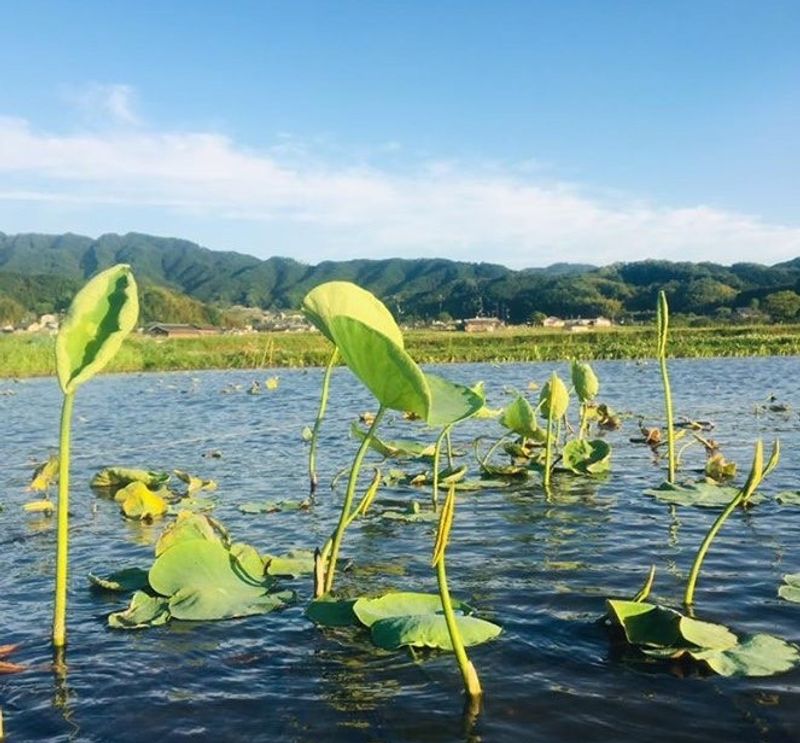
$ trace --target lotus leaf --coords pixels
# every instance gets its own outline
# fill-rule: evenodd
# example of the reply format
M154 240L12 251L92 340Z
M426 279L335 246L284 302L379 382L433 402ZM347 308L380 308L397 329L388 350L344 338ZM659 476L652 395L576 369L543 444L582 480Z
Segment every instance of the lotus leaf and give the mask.
M371 639L379 647L390 650L406 646L435 648L452 651L453 647L444 615L426 613L418 615L394 616L377 620L371 625ZM490 622L471 616L456 615L456 621L464 646L468 647L486 642L498 636L501 631L500 627Z
M229 549L232 556L247 573L252 576L261 579L265 573L265 561L253 546L242 542L236 542L231 545Z
M287 576L295 578L304 575L313 573L314 569L314 553L306 550L289 551L286 555L272 556L268 555L264 557L267 567L267 574L274 576Z
M109 627L117 629L139 629L166 624L170 617L167 598L154 596L140 590L134 593L129 607L123 611L110 614L108 618Z
M353 611L354 599L333 599L327 594L312 601L306 611L307 617L317 624L329 627L341 627L358 625L358 621Z
M291 511L308 510L311 506L310 501L306 500L299 501L287 500L282 501L247 502L239 506L240 512L250 515L265 513L275 513L285 511Z
M712 482L702 480L697 482L678 484L663 483L656 488L645 490L645 494L651 496L664 503L688 506L709 507L715 507L726 506L739 492L738 488L718 485ZM749 499L747 503L756 503L763 500L763 496L756 494Z
M182 499L176 503L169 506L168 512L174 516L182 511L188 511L200 513L212 511L216 508L216 504L213 500L206 498L187 497Z
M92 585L110 591L126 593L146 588L149 586L148 577L148 571L135 567L121 570L110 574L106 576L97 576L90 573L88 577Z
M101 489L107 488L114 489L126 486L134 482L140 482L151 488L156 488L166 483L171 478L168 472L149 471L119 467L110 467L102 470L95 474L90 483L91 487Z
M169 598L169 612L173 618L196 621L225 619L265 613L284 606L294 599L293 592L267 593L273 581L265 581L246 570L234 556L219 543L202 540L190 540L178 543L159 556L150 570L149 581L154 591Z
M782 598L791 602L800 603L800 573L793 574L788 574L783 576L784 584L778 589L778 595Z
M546 436L546 432L539 426L533 409L527 399L519 395L505 407L500 417L500 424L520 436L531 439L538 440Z
M392 592L377 598L359 598L353 606L353 610L359 621L367 627L371 627L374 622L384 618L428 614L437 614L442 611L441 599L438 594L427 594L412 592ZM462 602L454 601L454 609L465 615L474 613L471 607Z
M571 372L572 384L580 401L584 403L593 400L597 395L599 391L599 382L591 366L587 363L574 361L571 368Z
M781 639L767 634L757 634L739 642L736 646L723 650L708 650L700 652L691 652L690 655L697 660L705 661L716 673L725 676L767 676L789 670L800 664L800 654L796 646Z
M48 499L40 499L26 503L22 506L23 510L30 513L43 513L50 514L54 511L55 507L54 503Z
M120 264L98 273L77 293L72 302L56 338L56 365L60 385L65 395L74 392L76 388L104 368L118 351L125 337L135 326L138 316L137 287L129 266Z
M387 509L380 513L380 518L389 520L400 521L409 523L428 522L438 521L438 514L433 511L427 510L422 510L420 505L416 500L412 500L403 511L392 509Z
M178 479L185 483L187 487L187 495L190 495L201 490L216 490L218 484L213 480L207 480L194 476L187 472L175 469L174 473Z
M581 474L600 474L609 470L611 449L607 442L601 440L572 439L566 443L562 452L562 463L570 471Z
M484 399L482 395L463 385L451 382L437 375L426 373L425 377L431 393L431 405L425 421L430 425L436 427L447 426L475 415L484 405Z
M224 545L228 545L228 535L223 526L218 522L202 514L197 514L187 511L178 512L176 521L167 527L158 539L155 548L155 557L159 556L171 547L184 541L203 540L219 543Z
M168 505L165 499L160 495L151 491L141 483L136 482L118 492L123 492L130 490L121 502L121 508L126 517L144 520L157 518L164 515L168 509Z
M784 506L800 506L800 491L784 491L776 495L775 499L778 504Z
M369 443L370 448L386 458L410 459L425 458L432 458L435 450L435 444L428 444L407 440L397 440L389 441L381 439L373 434ZM360 440L366 439L366 433L354 422L351 426L351 435Z
M46 462L38 466L35 470L30 484L29 489L36 492L42 492L48 490L50 486L57 480L59 467L59 459L58 455L51 455Z
M548 381L544 384L540 393L539 403L542 416L545 418L560 419L566 413L569 403L569 394L565 385L555 372L554 372Z

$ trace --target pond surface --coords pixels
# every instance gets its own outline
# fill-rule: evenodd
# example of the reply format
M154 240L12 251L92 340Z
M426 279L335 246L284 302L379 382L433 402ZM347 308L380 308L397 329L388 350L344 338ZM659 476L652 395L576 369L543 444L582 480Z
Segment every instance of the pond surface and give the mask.
M310 511L244 515L237 507L246 501L300 499L308 493L302 428L314 420L322 372L278 370L279 389L249 396L250 382L272 375L261 371L107 376L94 380L77 393L73 439L68 674L54 678L49 647L56 520L22 512L33 462L56 450L61 392L52 378L0 385L0 442L0 644L21 643L12 659L30 666L24 673L0 676L0 701L9 741L130 741L153 740L356 741L609 741L800 741L800 669L770 678L736 679L688 673L617 650L601 622L605 597L629 597L638 590L651 563L658 567L653 598L677 606L695 551L717 511L663 505L641 492L665 479L647 447L628 442L638 431L639 414L654 426L662 416L660 379L656 363L597 362L602 401L635 415L607 437L614 448L612 476L599 480L562 478L550 503L537 483L460 495L447 559L451 591L504 628L498 640L470 650L486 694L478 719L463 715L461 679L451 654L420 658L374 650L365 634L317 629L303 614L312 592L310 577L291 582L299 601L287 610L259 617L212 623L179 623L142 631L109 630L105 618L127 600L90 591L86 575L152 563L153 544L164 525L127 522L113 501L96 496L88 487L89 477L103 465L186 470L219 481L214 514L235 536L269 553L320 546L336 524L343 486L332 492L326 485L356 452L347 428L358 414L375 406L346 370L336 371L319 457L321 480L318 505ZM776 505L776 492L800 489L800 361L796 357L728 360L677 360L670 363L676 414L713 420L724 454L747 471L755 438L781 438L784 459L762 489L766 501L729 519L707 557L696 596L698 615L744 632L767 632L800 642L800 606L777 598L782 574L800 571L800 509ZM354 567L339 574L339 587L358 585L366 594L391 589L436 591L429 558L436 525L394 523L374 518L354 523L345 538L343 555ZM554 367L568 375L567 364L441 366L440 373L468 384L485 379L489 404L497 408L509 400L509 389L544 381ZM476 421L455 430L455 443L477 475L470 443L475 436L500 434L496 421ZM393 417L383 435L431 438L431 433ZM377 503L427 499L426 491L382 489ZM698 445L685 452L683 474L698 477L704 453ZM755 413L771 393L791 411Z

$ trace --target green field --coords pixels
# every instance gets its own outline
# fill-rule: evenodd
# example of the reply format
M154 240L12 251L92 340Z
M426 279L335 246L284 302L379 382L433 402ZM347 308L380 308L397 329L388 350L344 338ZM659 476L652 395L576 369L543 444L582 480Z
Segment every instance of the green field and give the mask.
M511 328L490 334L430 331L406 331L405 336L408 350L419 363L446 362L494 362L578 359L632 359L653 357L655 350L655 329L638 327L601 330L577 334L539 329ZM318 333L263 333L163 340L140 335L128 338L107 371L118 372L295 367L324 365L330 352L329 343ZM768 326L729 326L694 328L677 327L670 330L670 355L677 357L800 355L800 325L772 325ZM54 337L42 335L0 335L0 377L23 377L55 374L53 350Z

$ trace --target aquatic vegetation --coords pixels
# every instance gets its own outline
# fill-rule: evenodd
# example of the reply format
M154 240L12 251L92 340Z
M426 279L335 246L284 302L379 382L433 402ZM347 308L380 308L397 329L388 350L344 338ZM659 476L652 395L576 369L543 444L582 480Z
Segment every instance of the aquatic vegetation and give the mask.
M390 409L412 413L433 427L444 428L472 415L483 407L484 399L467 387L454 384L438 376L424 373L405 350L402 333L387 308L372 294L348 282L327 282L310 291L303 300L303 310L306 316L335 347L348 367L370 391L379 403L379 408L353 460L339 521L324 559L324 594L332 589L339 552L345 529L352 520L351 509L359 474L370 443L386 411Z
M572 384L581 405L578 439L584 438L589 422L590 403L595 399L599 391L599 380L590 365L584 362L573 361L571 369Z
M120 502L122 511L127 518L143 520L153 520L166 514L169 508L166 498L160 494L152 491L143 483L135 481L117 491L114 498Z
M796 603L800 603L800 573L794 573L792 574L787 574L783 576L783 585L780 586L778 590L778 595L784 599Z
M59 469L59 459L58 455L51 455L46 461L35 468L29 488L29 490L36 492L47 492L52 484L57 481Z
M338 360L338 349L334 349L326 366L322 383L319 407L313 428L308 435L309 446L308 463L308 467L310 487L310 495L314 494L318 485L318 479L316 467L316 454L320 430L326 412L329 394L330 384L333 371Z
M251 515L258 514L267 514L272 513L302 511L310 509L312 505L311 500L282 500L280 501L248 502L239 505L238 510L242 513Z
M705 479L694 482L672 484L665 482L656 487L645 490L644 494L654 497L661 502L668 504L702 507L719 507L728 505L733 497L739 492L737 488L726 486ZM754 504L760 502L763 498L759 494L755 494L748 499L748 504Z
M79 386L93 377L115 356L125 338L135 326L138 316L137 288L129 266L120 264L99 273L86 284L74 298L56 338L56 371L63 395L60 435L58 509L55 596L52 638L55 648L62 648L66 642L66 622L68 546L70 435L75 393Z
M175 469L173 471L177 478L186 485L186 495L190 496L202 490L212 491L217 489L217 484L214 480L201 478L184 471Z
M121 467L109 467L101 470L92 477L90 484L92 488L114 490L124 487L134 482L139 482L150 488L159 488L170 480L170 473Z
M569 394L562 380L553 372L549 380L543 386L540 394L539 405L542 414L547 420L545 443L545 456L543 476L543 483L546 489L550 486L554 443L558 437L554 430L554 426L566 413L569 403Z
M658 335L657 352L664 391L664 399L667 433L668 455L668 483L675 483L676 468L675 438L672 399L667 366L667 345L669 329L669 309L665 292L661 290L658 295L657 314L657 325Z
M231 542L221 526L207 517L196 514L183 514L175 524L165 531L156 546L156 560L147 572L147 586L141 586L142 571L129 569L92 582L105 588L115 584L121 586L110 590L136 590L127 609L110 614L108 621L110 627L124 629L133 629L161 625L173 618L189 621L207 621L263 614L286 606L295 600L294 592L278 589L275 577L266 574L267 565L276 558L270 556L267 561L252 545Z

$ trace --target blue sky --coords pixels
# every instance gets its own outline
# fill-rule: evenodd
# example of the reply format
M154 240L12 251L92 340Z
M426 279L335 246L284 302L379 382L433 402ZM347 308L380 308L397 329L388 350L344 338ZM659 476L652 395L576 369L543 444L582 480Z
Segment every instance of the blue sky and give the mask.
M695 260L778 262L800 254L800 3L696 0L689 2L407 0L346 2L38 2L0 3L0 211L0 231L143 232L187 237L210 247L263 255L289 255L309 263L331 258L433 255L525 267L562 260L599 263L654 257Z

